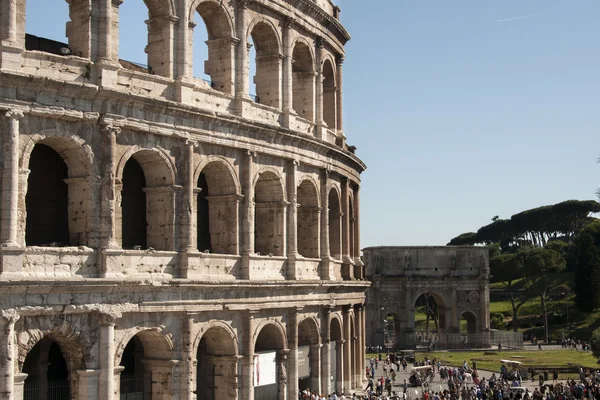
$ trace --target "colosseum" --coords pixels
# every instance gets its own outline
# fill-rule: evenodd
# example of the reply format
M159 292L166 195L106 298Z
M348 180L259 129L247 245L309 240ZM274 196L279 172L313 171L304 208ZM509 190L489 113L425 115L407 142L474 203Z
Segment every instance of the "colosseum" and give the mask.
M29 6L25 0L0 1L0 125L1 154L0 399L52 400L91 399L155 400L296 399L299 390L310 388L322 393L349 392L362 385L365 341L365 279L359 251L359 184L365 165L354 155L356 148L347 144L342 125L342 68L348 33L339 22L340 9L329 0L144 0L147 11L147 66L127 62L119 57L119 39L128 21L118 18L123 0L69 0L65 43L27 34L25 27ZM194 30L207 30L205 71L209 81L193 76L193 52L202 43L193 43ZM27 0L49 11L55 2ZM250 81L255 83L256 95L250 95ZM257 67L253 77L249 66L253 61Z

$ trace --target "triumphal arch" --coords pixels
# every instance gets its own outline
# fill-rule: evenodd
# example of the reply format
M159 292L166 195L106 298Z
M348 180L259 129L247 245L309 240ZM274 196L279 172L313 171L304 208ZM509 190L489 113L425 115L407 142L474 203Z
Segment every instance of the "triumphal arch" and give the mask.
M412 247L371 247L363 249L367 278L373 282L367 293L367 343L371 346L383 346L401 348L410 348L419 345L428 345L440 348L488 347L490 343L489 314L489 250L485 247L464 246Z
M296 400L300 387L322 393L349 392L364 386L365 289L369 286L360 256L360 176L366 167L346 140L342 117L344 45L351 38L339 20L340 9L330 0L57 0L1 0L0 11L0 400L44 399L65 400L145 399L150 400ZM33 35L36 17L59 22L55 34L68 36L61 42ZM145 59L134 59L119 39L140 32ZM148 17L145 22L132 20L132 13Z

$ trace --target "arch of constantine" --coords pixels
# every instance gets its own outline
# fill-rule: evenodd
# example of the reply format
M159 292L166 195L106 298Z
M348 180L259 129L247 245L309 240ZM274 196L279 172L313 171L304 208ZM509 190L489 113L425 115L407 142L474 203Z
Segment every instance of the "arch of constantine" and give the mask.
M371 247L363 249L367 278L373 282L367 293L367 345L403 348L434 344L437 348L489 347L491 343L489 321L489 250L485 247L463 246L442 246L438 247ZM431 322L429 331L416 327L416 313L427 307L435 309L430 316Z
M69 0L65 18L68 42L61 43L27 34L25 24L30 7L53 8L54 0L3 0L0 9L0 139L1 143L0 294L0 399L107 400L142 398L147 400L296 399L299 388L325 393L349 391L362 385L365 342L365 291L368 287L360 256L360 175L366 167L346 142L342 122L342 71L345 44L350 37L338 19L340 10L329 0L144 0L147 9L147 65L135 64L119 58L119 37L130 24L119 17L122 6L134 0ZM207 29L208 60L203 65L209 81L193 76L193 58L195 29ZM256 60L249 60L250 41L256 50ZM256 62L256 75L250 76L249 61ZM249 93L250 81L256 84L256 95Z

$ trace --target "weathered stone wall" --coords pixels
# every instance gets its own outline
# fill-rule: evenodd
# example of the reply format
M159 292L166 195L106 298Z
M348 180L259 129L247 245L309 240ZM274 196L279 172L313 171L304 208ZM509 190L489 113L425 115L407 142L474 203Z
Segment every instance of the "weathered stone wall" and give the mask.
M294 399L298 391L298 346L310 345L311 385L318 392L346 391L363 385L365 326L364 292L368 286L359 254L360 176L365 167L347 144L341 122L343 53L349 36L337 19L339 10L328 0L279 1L207 0L148 1L148 69L119 60L119 37L128 25L120 16L120 1L70 0L67 33L69 54L56 54L25 47L25 0L7 0L0 4L0 133L1 151L0 290L0 399L21 399L33 379L43 388L53 345L64 359L71 399L119 399L122 379L135 377L128 368L142 368L146 398L192 400L198 397L253 399L254 360L256 351L277 350L279 399ZM211 83L192 76L194 13L201 15L209 31L207 71ZM57 209L29 179L32 173L54 182L47 195L66 190L65 226L34 220L36 209L53 216ZM257 99L249 96L249 38L257 50ZM52 177L34 150L46 147L61 160ZM32 226L60 239L31 245ZM215 370L216 386L198 382ZM330 362L333 353L341 366L333 377Z

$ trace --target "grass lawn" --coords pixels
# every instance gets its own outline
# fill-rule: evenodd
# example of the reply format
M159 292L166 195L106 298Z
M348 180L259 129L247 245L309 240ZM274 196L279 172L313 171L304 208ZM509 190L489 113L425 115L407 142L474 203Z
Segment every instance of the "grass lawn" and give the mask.
M478 368L492 371L499 372L501 364L500 360L504 359L508 359L522 362L525 367L531 366L538 367L542 366L550 368L563 368L573 366L580 366L597 369L599 366L595 357L589 352L562 350L550 351L524 351L510 352L504 351L499 353L489 354L485 354L481 351L475 352L442 352L416 353L417 360L421 360L426 357L440 359L444 365L461 366L465 360L471 367L472 361L476 361Z

